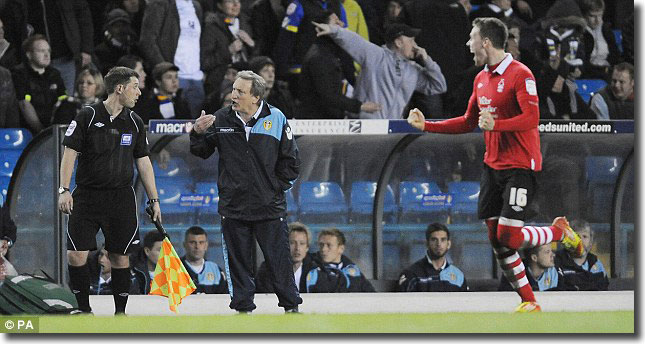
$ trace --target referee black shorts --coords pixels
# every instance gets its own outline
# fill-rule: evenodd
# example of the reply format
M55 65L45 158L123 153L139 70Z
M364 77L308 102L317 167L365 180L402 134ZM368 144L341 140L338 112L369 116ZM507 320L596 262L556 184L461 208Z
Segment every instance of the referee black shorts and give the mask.
M536 213L533 204L537 195L537 191L536 172L528 169L517 169L495 170L485 164L481 179L480 192L478 203L478 214L480 219L484 219L501 216L506 218L524 221L532 218Z
M139 236L136 199L133 187L105 190L101 190L78 187L73 191L73 211L69 217L67 235L67 249L74 251L97 250L96 235L100 227L105 238L105 248L108 252L122 254L124 255L139 247Z

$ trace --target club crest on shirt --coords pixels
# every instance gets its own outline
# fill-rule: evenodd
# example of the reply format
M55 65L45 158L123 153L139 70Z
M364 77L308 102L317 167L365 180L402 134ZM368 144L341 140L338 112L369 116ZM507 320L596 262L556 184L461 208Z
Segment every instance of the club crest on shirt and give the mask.
M483 87L483 83L479 82L481 83L478 83L477 88L482 88Z
M121 145L131 145L132 141L132 134L122 134L121 139Z
M501 79L498 84L497 87L497 91L498 93L502 93L504 89L504 79Z
M526 90L529 95L537 95L537 91L536 84L535 80L534 80L527 78L525 81Z
M265 120L263 123L263 125L264 129L268 131L269 130L270 130L272 126L272 122L269 120Z
M215 280L215 276L214 273L210 272L208 272L205 277L207 281L213 281Z

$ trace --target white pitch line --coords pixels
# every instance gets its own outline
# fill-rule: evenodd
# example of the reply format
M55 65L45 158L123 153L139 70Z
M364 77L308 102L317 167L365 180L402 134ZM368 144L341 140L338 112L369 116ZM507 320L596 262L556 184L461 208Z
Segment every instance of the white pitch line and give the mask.
M301 294L303 302L299 309L304 313L332 314L369 313L435 313L458 312L511 312L521 301L515 292L466 292L464 293L359 293L327 294ZM572 311L590 312L597 311L634 311L634 291L607 291L605 292L536 292L536 297L543 310L547 312ZM230 300L226 294L214 295L200 294L188 296L178 308L178 315L231 315L237 313L228 307ZM174 315L169 309L167 299L159 296L143 295L133 295L129 297L126 313L130 315ZM277 307L277 297L272 294L256 294L255 301L257 308L253 314L282 314L284 309ZM90 296L90 302L95 315L113 315L114 305L112 296Z

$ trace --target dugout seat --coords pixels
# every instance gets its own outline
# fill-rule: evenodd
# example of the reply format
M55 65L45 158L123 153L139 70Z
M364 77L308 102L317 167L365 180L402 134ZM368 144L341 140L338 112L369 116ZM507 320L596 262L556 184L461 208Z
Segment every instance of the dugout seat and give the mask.
M350 196L350 222L366 223L371 222L373 211L373 207L377 185L377 182L363 181L353 182L352 184ZM384 220L388 223L392 223L396 222L396 215L397 209L392 188L388 184L386 191L383 207L384 215Z
M452 182L448 183L448 192L453 195L453 205L451 211L451 220L456 223L459 222L472 222L477 220L477 207L480 189L480 183L473 181L463 181L459 182Z
M19 128L0 128L0 149L9 149L18 150L22 151L32 139L32 135L27 129Z
M192 182L190 178L161 177L157 177L156 182L164 223L175 224L190 224L194 223L195 208L190 206L184 206L180 205L180 199L182 195L193 194L192 187ZM146 214L146 219L149 220Z
M578 88L577 90L578 94L580 94L584 101L588 104L592 96L608 84L602 79L576 79L575 82Z
M0 175L3 176L12 177L13 171L22 152L21 150L8 150L2 149L0 152Z
M11 177L2 175L1 177L0 175L0 191L2 195L3 199L6 199L9 185Z
M411 222L415 223L444 222L449 214L449 207L442 205L434 205L424 204L423 195L434 194L438 194L443 193L435 182L402 181L399 185L399 198L400 214L399 223L407 223Z
M622 36L622 30L618 29L614 29L613 32L616 43L618 49L621 54L623 53Z
M292 222L296 221L298 212L298 205L293 195L293 187L285 192L286 193L287 211L288 222Z
M189 175L189 167L183 159L179 158L170 158L164 167L157 160L153 161L153 168L155 177L185 177Z
M589 215L590 219L600 222L605 222L609 221L611 210L611 205L616 181L623 163L621 158L613 156L588 156L585 160L585 173L587 184L586 190L587 200L590 204L587 208L591 212Z
M219 199L217 183L215 182L197 182L195 185L195 194L203 194L211 196L206 201L204 206L196 208L196 219L199 224L207 224L211 225L219 220L218 207Z
M345 197L339 185L334 182L326 182L309 181L300 183L299 194L299 217L300 221L314 223L347 223L348 208L346 202Z

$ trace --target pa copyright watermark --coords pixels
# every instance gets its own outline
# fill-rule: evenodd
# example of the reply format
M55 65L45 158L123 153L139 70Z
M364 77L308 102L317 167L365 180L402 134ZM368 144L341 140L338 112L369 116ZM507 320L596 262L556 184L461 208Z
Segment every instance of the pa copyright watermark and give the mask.
M39 333L39 321L38 317L0 317L0 333Z

